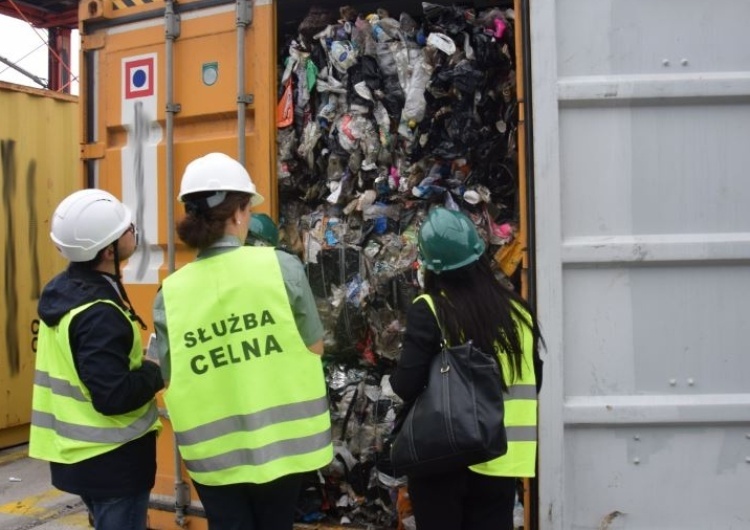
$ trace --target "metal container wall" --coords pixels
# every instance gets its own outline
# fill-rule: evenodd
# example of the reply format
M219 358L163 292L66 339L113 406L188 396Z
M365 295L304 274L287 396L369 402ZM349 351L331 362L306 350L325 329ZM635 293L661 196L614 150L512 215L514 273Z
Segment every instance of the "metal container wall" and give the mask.
M750 361L747 336L750 265L750 150L750 36L744 24L750 17L750 4L734 0L697 1L544 0L530 3L533 84L538 300L549 352L540 404L540 489L540 513L543 530L750 528L747 485L750 481Z
M0 449L28 441L36 339L38 328L37 303L42 287L66 264L49 239L50 217L58 202L69 193L82 186L78 171L78 98L0 82L0 168L2 180L0 207L0 246L3 257L0 263L0 274L4 279L0 292L0 393Z

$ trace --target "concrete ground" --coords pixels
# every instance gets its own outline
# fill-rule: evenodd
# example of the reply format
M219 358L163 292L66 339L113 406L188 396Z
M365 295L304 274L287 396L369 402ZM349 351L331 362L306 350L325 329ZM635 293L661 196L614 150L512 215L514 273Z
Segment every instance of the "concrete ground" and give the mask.
M0 528L4 530L76 530L89 529L87 511L79 497L59 491L51 486L48 463L28 458L26 445L0 451Z

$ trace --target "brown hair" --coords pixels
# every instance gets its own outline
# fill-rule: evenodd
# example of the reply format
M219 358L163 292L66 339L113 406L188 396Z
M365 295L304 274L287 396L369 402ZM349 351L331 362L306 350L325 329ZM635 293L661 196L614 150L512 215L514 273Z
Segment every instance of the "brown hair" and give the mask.
M230 191L219 205L212 208L200 208L190 207L190 203L205 203L205 199L216 192L203 192L187 195L184 199L186 203L186 215L177 225L177 235L188 247L201 250L207 248L217 241L224 235L226 222L238 208L243 209L250 203L251 194Z

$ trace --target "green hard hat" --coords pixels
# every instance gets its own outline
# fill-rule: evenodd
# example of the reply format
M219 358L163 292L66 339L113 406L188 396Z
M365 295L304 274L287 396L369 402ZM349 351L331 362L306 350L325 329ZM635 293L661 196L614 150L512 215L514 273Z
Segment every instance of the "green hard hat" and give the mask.
M277 246L279 238L279 234L278 229L271 217L266 214L251 214L246 241L246 244L254 244L257 240L271 246Z
M419 250L424 264L426 268L437 273L457 269L477 261L484 252L485 244L479 235L472 221L462 213L441 207L437 207L431 210L419 229L418 240Z

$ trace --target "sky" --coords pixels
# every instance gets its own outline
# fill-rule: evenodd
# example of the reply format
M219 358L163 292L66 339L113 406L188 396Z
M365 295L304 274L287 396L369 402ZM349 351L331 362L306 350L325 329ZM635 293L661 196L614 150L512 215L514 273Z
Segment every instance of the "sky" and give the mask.
M14 63L33 74L45 80L48 76L47 67L48 51L44 42L47 38L46 30L35 29L24 21L0 15L0 56ZM42 88L26 76L7 66L4 62L0 62L0 81L14 83L38 88ZM71 67L74 75L78 75L79 36L77 29L72 34ZM71 86L71 93L78 94L78 83L74 82Z

